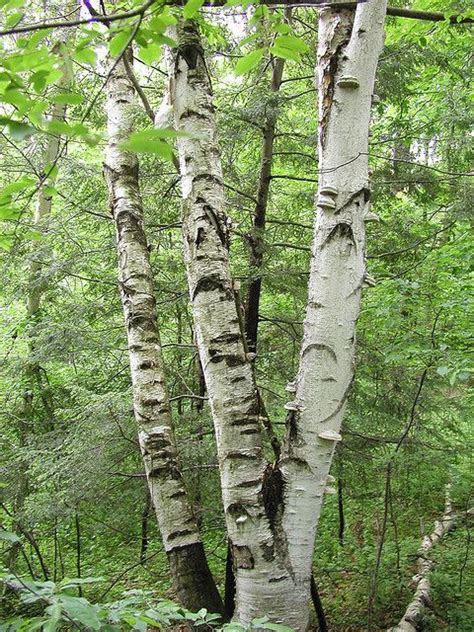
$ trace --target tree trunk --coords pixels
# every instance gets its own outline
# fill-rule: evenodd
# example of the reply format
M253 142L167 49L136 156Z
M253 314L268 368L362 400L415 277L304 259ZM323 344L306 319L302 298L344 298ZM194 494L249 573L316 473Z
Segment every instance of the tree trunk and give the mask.
M256 352L259 320L259 310L262 282L262 273L265 223L269 192L270 188L274 141L277 117L277 104L273 100L267 104L267 110L263 133L260 171L251 233L249 234L251 279L247 293L245 327L248 348L250 352ZM271 83L271 90L273 94L278 93L281 84L284 65L284 58L273 58L273 69ZM285 13L288 19L291 14L291 8L287 8Z
M247 626L254 617L266 614L273 620L302 631L308 626L312 553L325 485L353 373L354 339L362 285L366 277L364 253L364 222L368 217L368 139L371 100L378 57L382 48L385 2L369 2L352 11L323 10L318 66L321 91L320 161L324 174L321 179L304 340L294 402L287 405L289 431L282 459L273 466L267 464L262 453L260 406L238 316L228 261L228 238L220 157L209 76L197 27L193 22L183 22L178 29L178 46L173 55L171 88L176 127L192 135L178 139L183 201L183 232L187 273L197 337L216 432L226 523L236 569L236 621Z
M369 219L368 144L371 102L378 58L383 47L385 0L370 0L353 11L323 8L320 19L317 69L320 101L319 164L321 171L318 195L308 300L298 376L291 388L295 393L287 418L288 431L280 465L285 486L282 526L287 540L295 591L301 602L309 593L314 541L335 446L340 439L341 422L354 373L355 326L359 312L361 288L368 280L364 258L365 238L364 222ZM306 624L300 620L300 630Z
M246 353L244 334L236 304L228 257L228 238L223 181L210 81L198 30L194 22L183 22L178 29L178 44L170 64L171 92L176 128L193 136L178 138L178 144L183 202L182 206L185 259L199 353L207 387L216 434L225 516L236 576L236 601L235 620L248 626L253 618L266 614L276 621L297 624L296 606L287 598L291 582L285 551L276 538L277 511L282 491L282 479L266 461L263 454L260 418L260 401L255 384L250 360Z
M436 521L433 532L428 536L424 537L420 548L418 552L417 567L417 574L412 578L416 587L414 596L412 600L409 604L401 620L397 626L390 628L388 632L415 632L419 629L417 622L425 606L430 603L431 591L430 574L434 564L430 557L431 551L438 541L442 538L454 528L456 524L457 518L452 509L448 485L446 495L446 500L444 513L440 521Z
M120 288L127 333L134 401L134 410L139 429L139 441L153 505L155 509L163 542L169 561L173 583L179 599L188 609L195 610L204 607L213 612L222 612L223 606L208 566L194 515L192 511L179 467L169 400L165 380L158 327L152 275L147 242L143 224L143 207L139 188L138 161L135 154L125 151L120 147L132 131L132 107L135 91L122 60L111 72L107 85L108 140L105 162L105 174L109 190L109 201L116 228ZM128 50L128 60L131 65L132 57Z

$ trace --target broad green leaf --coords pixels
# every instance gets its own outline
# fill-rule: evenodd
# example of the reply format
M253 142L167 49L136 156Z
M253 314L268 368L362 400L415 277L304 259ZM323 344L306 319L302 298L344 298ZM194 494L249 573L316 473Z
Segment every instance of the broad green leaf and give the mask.
M86 136L90 134L89 129L84 125L80 123L70 124L63 121L52 120L46 123L45 128L49 133L68 136Z
M73 59L80 63L84 63L94 67L96 63L96 56L94 50L91 48L82 47L77 49L73 55Z
M8 28L14 27L20 22L24 15L22 12L16 12L8 17L5 22L5 27Z
M236 65L235 72L238 75L242 75L247 73L258 65L264 54L265 49L261 48L256 50L252 51L240 59Z
M271 52L274 56L289 60L298 61L300 60L300 54L287 48L283 48L275 45L269 48Z
M0 530L0 540L2 540L14 543L22 541L20 539L15 533L6 531L4 530ZM0 240L2 239L3 236L0 236ZM0 245L1 245L1 241L0 241Z
M19 216L21 212L20 210L9 206L0 206L0 220L16 220Z
M310 50L308 45L304 41L297 37L293 35L280 35L275 39L274 46L288 49L295 52L300 53L304 53Z
M55 603L49 606L45 610L45 612L49 617L43 628L43 632L55 632L60 624L62 613L61 604L56 601Z
M183 10L183 14L185 19L190 19L194 17L199 10L204 4L204 0L188 0L185 5Z
M133 30L132 28L122 30L111 38L108 45L110 55L113 57L117 57L121 55L125 49L129 45Z
M145 47L139 47L138 58L146 64L149 65L159 60L161 56L161 47L157 44L153 43L148 45Z
M82 95L75 93L59 93L49 97L50 101L60 104L68 104L73 105L82 103L84 99Z
M58 585L59 589L64 589L77 586L79 585L83 585L103 582L105 578L101 577L95 577L75 578L71 578L65 577Z
M26 189L32 186L36 181L33 177L29 176L24 176L16 181L0 189L0 205L4 200L9 201L11 198L12 194L17 193Z
M13 244L13 235L10 235L0 234L0 248L7 251L10 250Z
M34 230L30 230L25 233L24 238L32 240L37 241L42 239L43 237L42 233L38 231Z
M284 35L288 34L291 30L291 27L287 24L283 22L272 25L272 29L276 32L281 34Z
M173 160L173 151L170 145L165 142L158 139L151 139L139 136L140 137L132 137L121 145L123 149L131 152L153 154L158 156L166 160L171 161Z
M28 137L37 132L37 130L29 124L13 120L6 117L0 117L0 125L6 125L9 135L15 140L21 141Z
M58 598L63 610L75 621L95 630L99 630L101 624L95 607L85 599L80 597L75 597L61 593Z

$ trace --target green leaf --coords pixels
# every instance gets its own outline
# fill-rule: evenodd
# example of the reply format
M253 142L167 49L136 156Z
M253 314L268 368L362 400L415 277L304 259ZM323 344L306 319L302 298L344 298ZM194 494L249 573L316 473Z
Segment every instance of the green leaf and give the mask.
M145 130L131 134L128 140L122 143L121 147L126 150L138 153L145 153L157 155L166 160L173 161L173 151L170 145L167 144L163 139L172 139L178 137L189 137L188 133L168 128L154 128L156 129Z
M299 53L304 53L310 50L308 45L304 41L297 37L293 35L281 35L275 38L274 46L283 48Z
M238 75L242 75L247 73L258 65L264 54L265 49L262 48L252 51L240 59L236 65L235 72Z
M449 372L449 367L443 366L437 368L437 372L440 376L445 377Z
M84 99L82 95L75 93L58 93L48 98L54 103L74 105L82 103Z
M81 48L83 47L77 49L73 56L73 59L80 63L84 63L95 67L96 61L96 56L94 50L91 48Z
M62 612L61 605L59 602L55 602L55 603L49 606L45 609L45 613L49 617L43 628L43 632L55 632L57 629L61 620Z
M40 232L36 230L30 230L25 233L24 238L36 241L43 239L43 234Z
M29 124L13 120L6 117L0 117L0 124L6 124L9 135L15 140L20 141L25 139L33 134L37 132L37 130Z
M90 133L87 127L81 123L69 124L62 121L53 120L46 123L45 128L49 133L68 136L86 136Z
M112 37L108 44L109 52L112 57L117 57L121 55L130 42L130 40L133 30L129 28L121 31Z
M120 146L124 149L131 152L153 154L158 156L168 161L173 161L173 150L166 142L157 140L149 140L140 138L136 139L131 138Z
M272 28L275 32L285 35L289 33L291 31L291 27L286 23L282 22L283 23L278 23L273 25Z
M66 577L57 585L61 590L69 588L78 586L79 585L83 585L103 582L105 578L101 577L96 577L74 578L70 578Z
M75 621L95 630L99 630L101 625L96 609L93 605L89 603L85 598L75 597L68 595L62 594L57 598L63 610Z
M146 64L149 65L159 60L161 56L161 49L159 45L155 43L151 43L144 47L139 47L138 58Z
M7 206L2 206L4 205L0 206L0 219L3 220L14 220L18 218L21 212L20 210L13 207Z
M24 15L22 12L17 12L9 16L5 22L5 26L6 28L10 28L15 26L20 22Z
M192 19L195 15L204 4L204 0L188 0L184 8L183 13L185 19Z
M34 177L28 176L23 176L18 180L0 189L0 205L4 201L10 201L12 194L17 193L32 186L36 181Z
M296 52L289 49L276 46L271 46L270 50L274 56L282 58L287 60L300 61L300 55Z
M8 541L9 542L16 543L21 541L20 539L15 533L6 531L4 530L0 530L0 540ZM1 240L1 239L4 236L0 236L0 239ZM1 241L0 240L0 246L1 245Z
M9 251L11 248L13 244L13 235L4 235L0 234L0 248L4 250Z

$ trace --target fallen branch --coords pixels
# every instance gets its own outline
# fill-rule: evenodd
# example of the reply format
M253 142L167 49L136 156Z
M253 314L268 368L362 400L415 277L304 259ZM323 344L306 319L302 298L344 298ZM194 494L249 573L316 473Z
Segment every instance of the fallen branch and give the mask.
M419 629L417 623L425 606L430 605L431 601L430 595L431 589L430 574L433 568L434 563L430 556L431 551L435 544L451 531L455 527L457 520L457 516L453 512L450 497L448 484L446 492L446 497L445 510L441 520L435 522L435 526L433 532L429 535L424 537L420 548L418 551L417 565L418 573L413 577L413 581L416 587L414 596L398 625L388 630L388 632L415 632Z

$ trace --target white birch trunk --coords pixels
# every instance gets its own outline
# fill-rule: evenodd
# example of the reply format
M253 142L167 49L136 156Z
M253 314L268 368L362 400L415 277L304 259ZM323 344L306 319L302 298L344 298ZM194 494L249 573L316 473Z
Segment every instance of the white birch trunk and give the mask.
M448 486L446 494L446 501L444 513L441 520L435 522L435 526L433 532L429 535L424 537L420 549L418 550L417 569L417 574L412 578L416 588L412 601L409 604L401 620L397 626L390 628L388 632L415 632L419 629L418 622L420 616L424 608L430 604L431 590L430 574L432 570L434 563L430 557L432 548L456 526L457 516L453 513Z
M367 281L365 259L365 221L369 220L368 143L371 103L378 59L383 46L386 0L370 0L353 11L323 8L320 19L317 69L320 105L319 165L321 172L316 208L316 219L309 285L309 292L299 370L295 383L289 387L295 392L288 416L288 434L280 465L285 483L283 529L286 536L296 595L308 598L315 536L334 450L340 438L341 425L354 371L355 327L359 313L361 289Z
M121 149L121 144L128 138L132 130L132 107L134 99L134 89L126 71L124 63L120 61L110 75L107 85L108 142L105 159L105 173L110 195L110 205L116 227L119 276L119 282L127 333L134 401L134 411L139 430L139 439L152 501L155 509L164 546L168 556L174 585L180 600L187 608L197 610L202 607L218 612L222 612L222 604L211 576L205 557L196 521L190 505L179 467L169 400L166 387L157 319L152 273L147 242L143 224L143 208L139 187L137 155Z
M244 337L236 305L228 257L228 240L223 181L210 81L197 27L194 23L186 22L179 26L178 45L171 62L171 96L177 129L193 136L178 138L178 146L182 187L183 232L186 266L198 347L207 387L215 428L227 529L233 555L236 581L236 603L235 620L246 626L257 616L267 615L274 621L299 627L301 599L295 603L285 546L279 541L278 510L282 489L281 476L267 463L262 451L262 438L259 401L250 360L246 355Z

